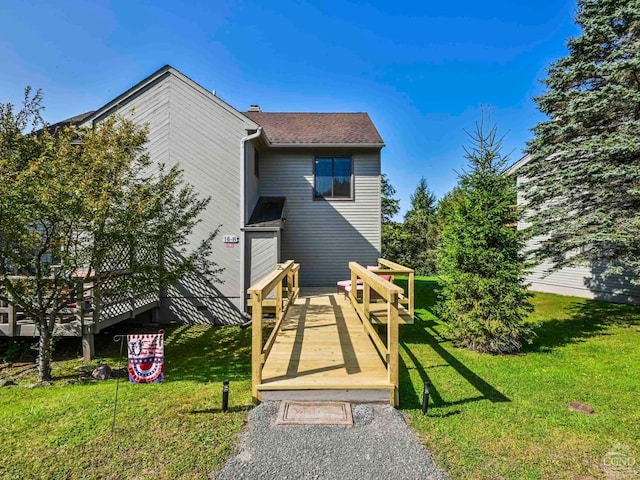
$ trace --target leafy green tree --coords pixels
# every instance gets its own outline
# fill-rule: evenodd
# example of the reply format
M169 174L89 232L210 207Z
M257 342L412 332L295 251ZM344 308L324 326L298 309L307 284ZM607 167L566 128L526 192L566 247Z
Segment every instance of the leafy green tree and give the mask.
M400 211L400 200L394 197L396 191L389 181L387 174L381 174L381 219L382 223L388 223L393 222L393 217Z
M404 220L404 231L406 235L405 255L407 264L416 270L418 274L433 274L436 270L437 231L436 224L436 202L434 194L427 188L426 178L421 178L414 192L411 196L411 208L406 212Z
M495 126L485 133L481 122L470 136L471 147L464 150L471 169L460 176L456 198L448 203L449 213L442 232L439 249L440 273L444 282L440 311L442 318L448 322L448 331L454 343L480 352L499 353L517 352L531 333L531 328L526 319L531 310L525 277L522 254L524 243L522 233L509 225L517 222L518 214L514 207L515 191L512 179L502 174L506 161L501 152L501 143Z
M109 282L110 288L137 292L158 290L159 286L171 284L189 272L197 271L214 279L219 270L209 257L214 231L198 245L186 251L187 239L209 199L199 199L191 187L183 183L182 173L178 167L153 169L145 152L146 130L120 118L111 117L92 129L77 128L71 125L60 128L50 127L42 119L42 95L27 88L22 106L17 112L11 103L0 104L0 299L16 304L35 322L39 337L38 350L39 381L51 381L52 338L57 319L72 301L82 300L87 293L89 281L97 288Z
M581 34L568 40L568 55L550 66L546 81L547 91L536 99L539 109L549 117L534 128L535 137L527 147L532 160L519 171L528 179L522 186L530 215L531 231L541 239L535 255L536 261L549 260L554 268L582 264L591 265L604 261L610 265L609 273L620 272L623 267L635 272L636 280L640 278L640 140L640 2L636 0L579 0L576 21L581 30Z
M382 257L388 260L405 265L406 260L406 256L405 252L407 235L403 227L403 224L398 222L382 223Z
M401 224L392 219L400 211L400 203L399 199L395 198L396 190L391 184L386 174L382 174L381 179L381 225L382 257L395 262L400 262L402 259L402 255L404 248L404 240L405 236Z

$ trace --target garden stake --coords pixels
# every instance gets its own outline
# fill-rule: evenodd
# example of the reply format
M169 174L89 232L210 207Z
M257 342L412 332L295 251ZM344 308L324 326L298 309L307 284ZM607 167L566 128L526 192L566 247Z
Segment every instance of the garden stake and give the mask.
M429 402L430 390L429 392L430 382L425 382L424 385L423 397L422 406L422 412L425 416L428 410Z
M227 412L228 408L229 390L229 379L224 379L223 382L222 403L222 410L223 412Z
M120 375L121 370L123 347L125 335L115 335L113 340L116 342L120 341L120 350L118 366L118 374L116 380L116 386L114 406L112 425L112 434L113 434L115 427L116 416L118 399L118 395Z

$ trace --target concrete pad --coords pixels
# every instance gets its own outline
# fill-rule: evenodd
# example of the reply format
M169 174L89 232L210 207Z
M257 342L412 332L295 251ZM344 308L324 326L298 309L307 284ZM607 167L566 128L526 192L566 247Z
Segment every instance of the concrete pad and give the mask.
M353 425L351 406L348 402L335 402L303 401L283 400L280 405L276 421L276 425Z

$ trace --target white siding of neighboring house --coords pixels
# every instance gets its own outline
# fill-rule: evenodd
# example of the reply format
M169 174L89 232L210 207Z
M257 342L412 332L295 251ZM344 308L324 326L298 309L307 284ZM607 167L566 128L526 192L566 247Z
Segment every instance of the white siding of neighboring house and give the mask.
M285 213L286 221L282 232L281 249L281 261L292 259L301 265L300 282L301 286L315 286L334 285L337 281L350 278L348 262L355 261L364 265L376 264L381 249L380 202L380 150L334 151L303 149L287 149L281 148L261 152L259 193L263 196L286 196ZM352 154L354 175L355 200L313 200L313 193L315 156Z
M631 279L636 277L626 275L610 275L602 276L606 265L565 267L549 273L552 263L547 261L534 266L526 280L531 283L530 290L535 291L625 303L640 304L640 286L632 284ZM528 241L526 249L531 250L538 245L543 237L537 237ZM509 170L509 174L515 174L517 168L527 162L527 158L520 161ZM527 228L529 224L525 220L518 223L519 230ZM517 179L518 186L527 180L520 175ZM518 196L518 204L522 205L524 201L519 191Z
M191 245L196 245L210 232L221 225L220 233L213 243L212 259L224 270L219 276L220 282L210 283L197 275L169 290L170 306L169 318L194 323L228 323L240 320L236 309L241 307L240 290L240 269L242 250L239 244L229 249L222 241L223 235L234 235L240 237L240 141L248 128L255 128L255 124L196 84L180 74L166 73L151 85L120 103L117 113L141 124L149 124L147 151L154 162L161 162L171 166L178 163L184 171L184 179L203 197L211 196L211 202L201 216L202 221L194 228Z
M597 267L593 269L588 267L566 267L552 273L545 274L551 263L547 262L536 266L527 279L531 284L531 290L536 291L618 302L640 304L640 287L630 283L629 278L622 275L609 275L602 277L603 267Z

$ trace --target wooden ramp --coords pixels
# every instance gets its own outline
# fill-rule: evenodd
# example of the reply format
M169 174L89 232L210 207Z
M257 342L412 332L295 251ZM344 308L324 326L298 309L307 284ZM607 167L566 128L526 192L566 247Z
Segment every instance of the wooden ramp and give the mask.
M372 343L354 309L343 295L318 291L305 291L290 307L280 331L263 367L261 384L257 386L263 400L276 400L281 399L373 401L388 402L391 388L386 367Z

